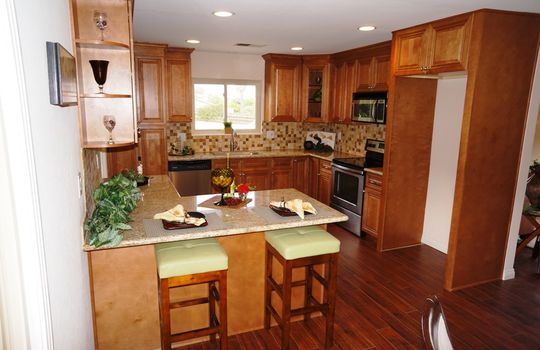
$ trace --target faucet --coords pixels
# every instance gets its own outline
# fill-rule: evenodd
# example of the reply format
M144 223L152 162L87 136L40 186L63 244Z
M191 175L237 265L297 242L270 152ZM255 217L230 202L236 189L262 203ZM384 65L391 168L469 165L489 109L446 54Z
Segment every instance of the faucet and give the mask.
M236 131L232 130L234 131L231 134L231 136L229 146L231 152L233 152L237 150L238 146L238 144L236 140L235 139L236 135Z

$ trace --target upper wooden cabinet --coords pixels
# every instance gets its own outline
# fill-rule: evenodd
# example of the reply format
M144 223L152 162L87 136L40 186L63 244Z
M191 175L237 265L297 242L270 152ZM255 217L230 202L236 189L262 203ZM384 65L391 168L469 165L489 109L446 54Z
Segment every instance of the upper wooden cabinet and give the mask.
M267 54L262 57L265 61L265 95L264 99L265 111L265 121L280 121L285 122L296 121L300 121L300 104L299 97L301 81L302 63L302 57L293 55Z
M386 91L388 87L387 83L390 66L390 55L383 55L381 56L370 56L359 58L356 65L356 72L355 91Z
M471 26L471 14L465 14L395 32L393 37L394 47L394 75L435 74L466 70Z
M344 62L339 62L334 64L334 77L332 81L332 92L330 120L334 122L344 122L346 123L351 121L352 97L354 90L355 79L357 68L357 64L355 60Z
M70 0L72 36L76 65L77 91L71 91L78 96L78 106L81 146L85 148L108 148L125 147L136 142L135 123L135 105L133 99L132 25L132 0L121 0L110 2L101 2L89 0ZM108 61L107 66L106 80L101 90L95 80L90 60ZM99 30L93 17L94 11L105 12L110 25L102 31ZM104 115L114 116L115 124L112 134L113 143L109 143L109 133L104 124Z
M187 48L167 48L166 53L166 63L167 109L168 115L167 120L170 122L187 122L191 121L192 115L192 97L191 60L190 56L193 49Z
M165 86L164 81L165 51L166 45L150 44L135 44L136 87L137 95L137 111L139 123L163 123L166 121L164 105Z
M329 93L329 87L330 55L314 55L312 56L303 56L302 84L301 99L302 119L308 122L324 122L328 121Z

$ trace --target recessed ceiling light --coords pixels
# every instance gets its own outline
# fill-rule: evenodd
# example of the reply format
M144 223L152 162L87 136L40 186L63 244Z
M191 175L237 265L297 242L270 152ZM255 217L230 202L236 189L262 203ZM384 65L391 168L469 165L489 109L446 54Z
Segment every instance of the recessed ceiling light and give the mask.
M376 27L374 26L362 26L357 29L360 31L371 31L376 29Z
M234 13L229 11L216 11L212 14L218 17L229 17L233 15L234 15Z
M189 39L185 41L188 43L193 44L199 44L200 42L199 40L193 39Z
M291 47L290 49L293 51L299 51L303 50L303 47Z

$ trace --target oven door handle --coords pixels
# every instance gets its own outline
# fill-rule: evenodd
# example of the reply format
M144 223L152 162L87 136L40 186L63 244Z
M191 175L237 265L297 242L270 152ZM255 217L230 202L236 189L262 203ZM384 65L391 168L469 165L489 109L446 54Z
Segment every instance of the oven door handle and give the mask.
M363 176L364 175L364 171L362 170L357 170L349 168L345 166L339 165L335 163L332 163L332 167L344 173L354 176L361 175Z

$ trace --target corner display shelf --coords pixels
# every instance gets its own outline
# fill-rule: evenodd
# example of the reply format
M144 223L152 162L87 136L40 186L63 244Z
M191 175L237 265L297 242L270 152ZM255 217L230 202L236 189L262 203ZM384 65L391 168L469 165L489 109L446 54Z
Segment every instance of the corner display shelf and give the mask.
M113 1L93 0L69 0L70 4L72 23L72 34L77 76L80 134L82 149L108 149L125 147L137 143L134 95L134 75L132 25L132 0L117 0ZM105 70L102 87L111 93L98 93L98 86L90 62L94 60L103 60L109 62ZM104 117L113 116L116 122L113 126L112 136L115 143L109 144L109 133L104 124ZM96 22L95 15L103 15L104 22ZM98 23L106 25L98 27Z

